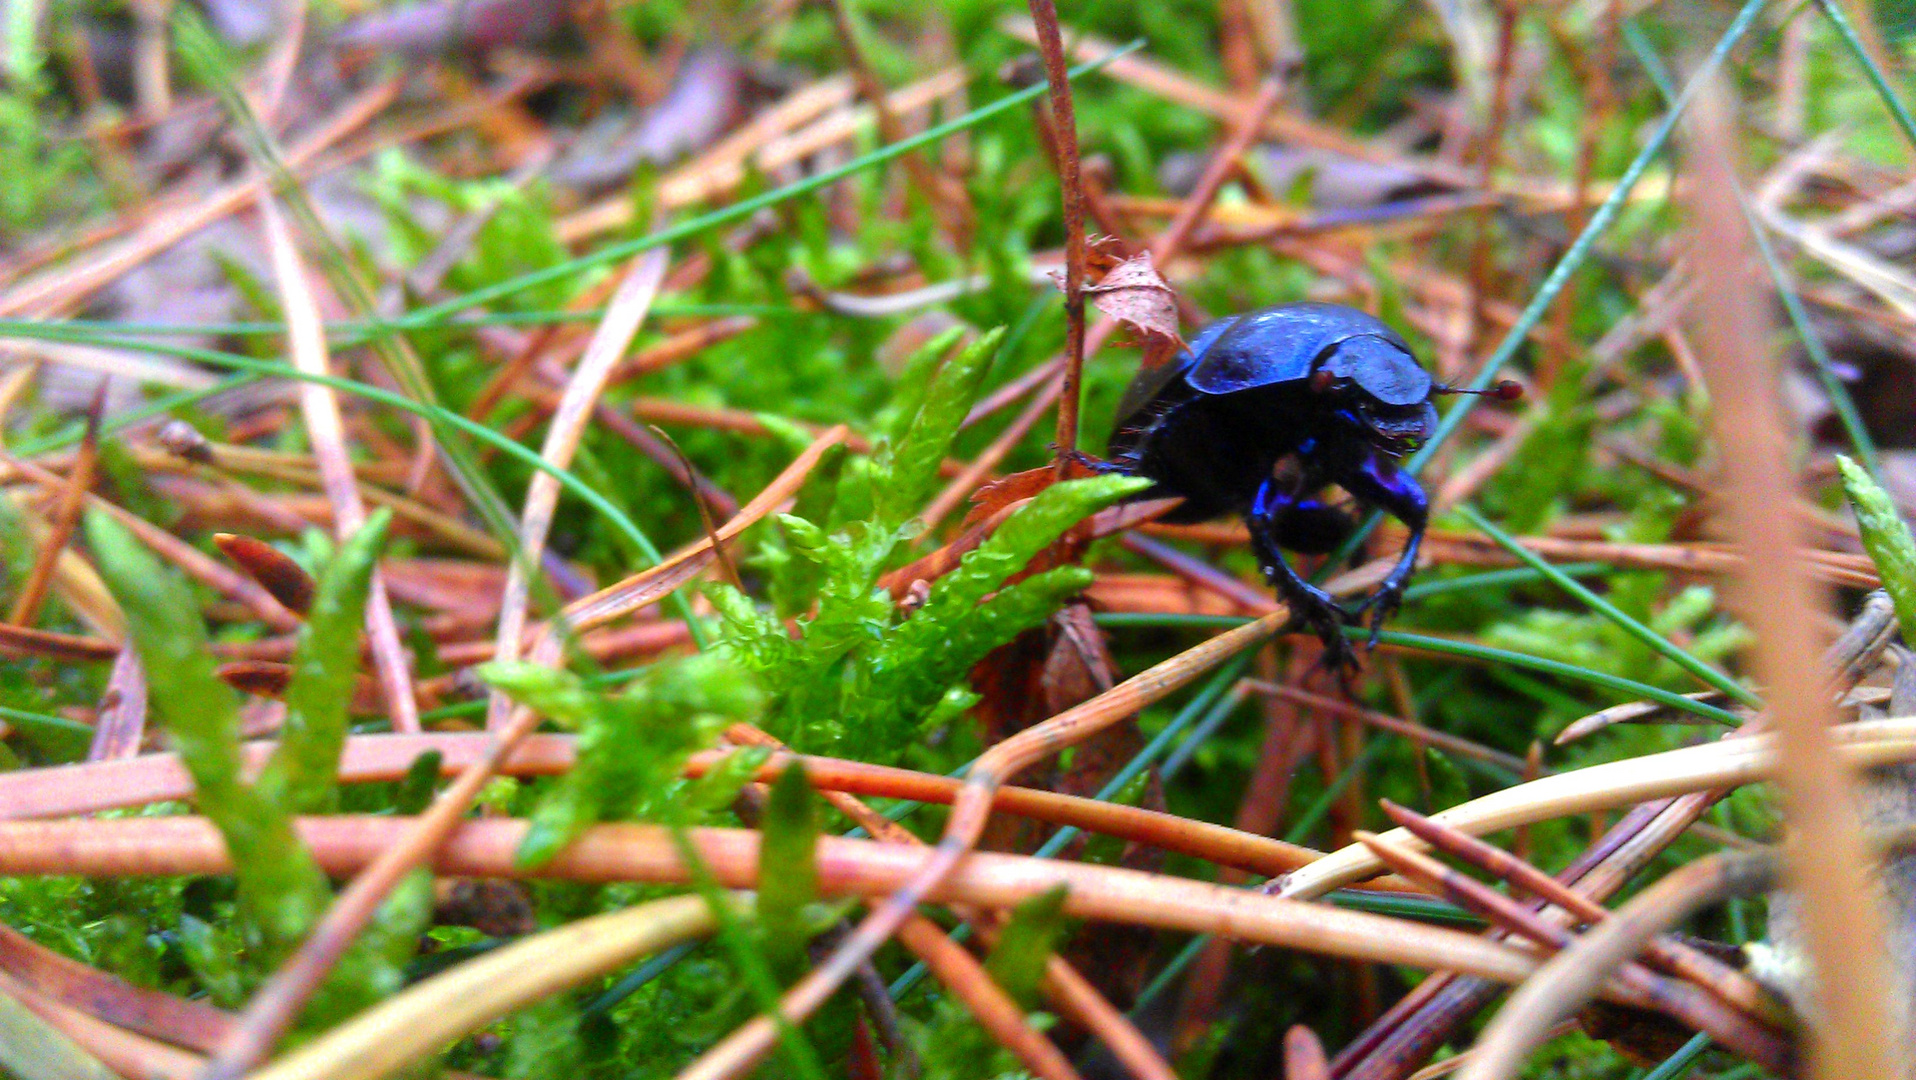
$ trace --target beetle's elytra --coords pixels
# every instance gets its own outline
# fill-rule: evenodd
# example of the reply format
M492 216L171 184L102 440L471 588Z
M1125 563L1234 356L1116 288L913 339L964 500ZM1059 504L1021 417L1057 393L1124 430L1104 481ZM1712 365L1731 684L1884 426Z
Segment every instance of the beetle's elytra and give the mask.
M1370 611L1371 641L1400 602L1428 522L1426 494L1395 462L1428 440L1437 420L1430 396L1449 389L1435 384L1402 337L1378 319L1352 308L1324 303L1292 303L1221 319L1204 328L1175 360L1139 373L1121 403L1107 467L1157 482L1140 498L1184 497L1167 520L1193 523L1233 512L1243 517L1264 573L1299 619L1324 641L1327 663L1346 670L1357 663L1342 628ZM1334 551L1353 532L1353 517L1322 497L1333 484L1364 505L1384 510L1406 524L1410 535L1396 566L1374 592L1350 611L1296 573L1280 549L1319 555ZM1511 398L1516 386L1506 382L1489 393Z

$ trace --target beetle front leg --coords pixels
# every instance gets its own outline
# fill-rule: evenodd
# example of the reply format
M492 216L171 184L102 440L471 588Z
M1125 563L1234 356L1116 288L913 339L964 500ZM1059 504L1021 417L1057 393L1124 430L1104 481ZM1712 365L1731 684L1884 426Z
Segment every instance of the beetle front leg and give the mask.
M1267 479L1260 486L1246 519L1253 547L1268 582L1276 588L1289 605L1294 615L1319 637L1325 648L1324 664L1340 671L1353 671L1359 666L1343 627L1349 622L1349 615L1330 595L1300 576L1285 558L1277 542L1282 516L1292 504L1292 497L1278 492L1275 479Z
M1095 475L1132 475L1134 471L1133 464L1118 460L1109 460L1097 457L1084 451L1074 448L1063 451L1062 456Z
M1354 614L1361 615L1368 609L1370 613L1370 646L1375 647L1383 624L1400 606L1404 590L1415 568L1421 543L1427 527L1428 505L1425 494L1415 479L1373 454L1349 475L1337 481L1350 494L1392 515L1405 524L1408 530L1408 538L1396 565L1373 594L1359 605Z

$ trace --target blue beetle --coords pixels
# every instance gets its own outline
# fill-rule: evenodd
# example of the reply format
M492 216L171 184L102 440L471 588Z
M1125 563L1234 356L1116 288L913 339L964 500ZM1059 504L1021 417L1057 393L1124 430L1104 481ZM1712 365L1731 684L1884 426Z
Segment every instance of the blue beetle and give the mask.
M1370 314L1334 303L1292 303L1221 319L1206 326L1173 361L1139 372L1121 402L1105 469L1145 477L1156 483L1138 498L1184 497L1164 521L1190 523L1233 513L1242 515L1264 574L1298 618L1324 641L1327 664L1342 670L1357 664L1342 628L1370 611L1371 644L1398 605L1414 567L1429 515L1424 491L1394 463L1423 444L1436 425L1432 393L1461 392L1435 383L1400 335ZM1299 575L1280 550L1328 555L1353 534L1355 519L1323 495L1334 484L1361 504L1381 509L1404 523L1410 535L1396 565L1375 591L1351 611ZM1518 395L1517 385L1507 381L1484 392L1507 400Z

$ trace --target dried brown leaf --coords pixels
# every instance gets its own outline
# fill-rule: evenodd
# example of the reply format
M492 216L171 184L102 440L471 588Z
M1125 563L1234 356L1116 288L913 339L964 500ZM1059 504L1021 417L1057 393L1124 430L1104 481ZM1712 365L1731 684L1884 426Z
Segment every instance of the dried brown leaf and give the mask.
M1147 251L1126 260L1110 270L1097 285L1086 286L1086 293L1098 310L1119 322L1140 344L1144 352L1143 366L1155 367L1171 359L1186 346L1181 336L1175 291L1155 269L1151 254Z
M973 507L960 522L960 530L966 530L990 519L1012 505L1034 497L1059 479L1054 469L1047 465L1006 476L978 487L970 497ZM1073 460L1065 479L1077 479L1097 475L1081 462Z

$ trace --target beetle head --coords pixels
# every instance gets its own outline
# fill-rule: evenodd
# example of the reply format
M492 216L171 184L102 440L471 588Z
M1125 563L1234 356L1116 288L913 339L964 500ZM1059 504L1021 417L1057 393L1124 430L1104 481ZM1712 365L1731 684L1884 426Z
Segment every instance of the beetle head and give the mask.
M1346 415L1360 428L1364 439L1388 455L1399 456L1416 450L1435 428L1436 415L1428 400L1433 388L1431 377L1401 345L1376 336L1364 335L1341 340L1321 356L1308 381L1313 392L1341 397L1347 405Z

